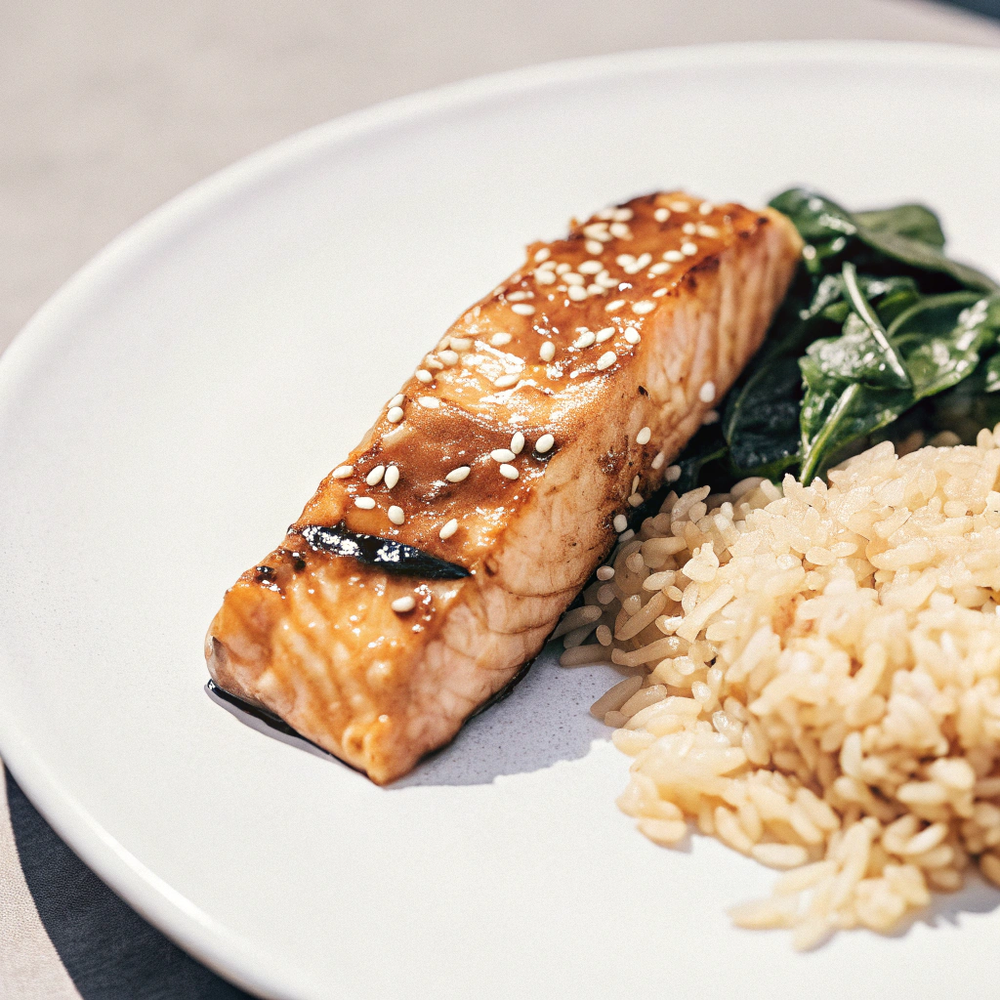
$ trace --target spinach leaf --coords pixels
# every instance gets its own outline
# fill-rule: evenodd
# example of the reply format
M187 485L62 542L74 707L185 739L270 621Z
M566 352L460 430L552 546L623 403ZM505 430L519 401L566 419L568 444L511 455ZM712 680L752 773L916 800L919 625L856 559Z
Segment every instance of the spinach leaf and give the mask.
M898 317L890 328L890 335L900 348L912 380L915 401L950 388L970 375L979 363L982 349L996 344L998 329L991 316L990 301L973 292L959 292L943 295L926 297Z
M804 241L803 261L807 270L813 274L822 274L826 268L826 261L837 256L844 251L858 232L857 225L848 213L837 204L817 193L806 189L793 188L776 197L768 204L790 218Z
M775 478L798 462L800 435L799 415L803 394L798 358L809 345L825 337L838 338L844 322L852 310L842 273L824 275L814 288L793 288L773 325L768 346L738 386L728 394L723 412L722 429L730 450L730 465L734 476L760 475ZM920 298L916 283L909 277L878 278L857 274L857 283L867 299L878 303L879 315L893 316Z
M870 246L889 257L915 268L947 275L966 288L991 293L1000 290L1000 286L988 276L972 267L949 259L938 249L915 239L889 232L874 233L864 229L859 229L859 237Z
M869 334L878 346L876 354L879 371L885 377L880 380L895 388L906 388L910 386L910 378L895 350L890 343L885 329L858 285L856 268L851 262L844 262L842 272L845 289L856 315L864 324ZM848 333L845 326L845 338Z
M728 448L733 474L738 478L759 474L774 479L797 462L799 445L799 415L802 379L795 354L783 354L756 369L740 391L729 394L722 420L722 431Z
M789 216L807 244L803 254L807 268L818 275L828 268L830 260L849 250L854 251L859 243L875 252L881 266L894 262L919 271L935 272L950 278L962 287L990 293L1000 289L995 281L975 268L951 260L942 253L943 235L935 217L933 228L930 222L933 213L918 206L906 206L874 212L852 214L830 199L806 189L791 189L773 199L770 205Z
M889 424L913 404L912 393L908 390L876 388L859 382L846 383L827 383L821 388L807 390L801 411L802 439L801 449L802 459L800 478L803 482L811 482L815 476L824 472L830 458L846 445Z
M1000 419L1000 286L978 270L950 260L944 253L945 237L937 216L923 205L909 204L854 214L818 192L796 187L777 196L770 205L789 216L805 242L802 265L774 319L763 347L723 402L721 423L698 431L680 458L679 491L709 480L723 487L734 478L757 474L775 478L797 467L807 481L850 450L908 430L954 429L969 441L979 428Z
M1000 391L1000 354L996 354L987 360L983 368L984 382L982 391L985 393L994 393Z
M853 213L854 218L858 224L869 232L874 233L888 232L926 243L940 250L945 246L945 237L937 215L927 207L917 204L907 204L888 209Z
M725 458L728 451L727 445L722 435L718 423L699 428L675 463L680 469L680 475L672 487L679 495L698 486L705 477L706 466Z

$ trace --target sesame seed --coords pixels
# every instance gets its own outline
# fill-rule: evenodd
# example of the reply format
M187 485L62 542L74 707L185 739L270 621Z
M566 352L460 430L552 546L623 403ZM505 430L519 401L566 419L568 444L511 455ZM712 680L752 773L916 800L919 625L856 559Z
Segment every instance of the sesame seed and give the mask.
M433 375L428 371L424 369L417 369L415 372L415 377L424 384L430 383L433 379Z
M444 365L437 359L429 355L425 360L425 364L427 368L435 370L440 370L444 368Z
M615 259L616 264L624 268L628 267L634 264L636 259L632 254L620 254Z
M625 331L624 336L625 340L630 344L635 345L641 341L641 336L637 330L633 327L630 327Z
M490 340L491 345L497 347L505 346L507 344L512 340L512 335L505 332L500 332L493 335Z
M499 463L505 463L512 462L516 456L513 450L500 448L502 449L495 449L490 453L493 460Z
M632 235L627 223L616 221L610 224L609 231L612 236L618 238L628 238Z
M698 249L697 245L691 242L685 242L681 247L681 252L686 256L692 256L698 253Z
M605 311L612 312L616 311L626 304L624 299L617 299L606 304Z
M333 479L341 479L346 478L352 475L354 471L354 467L351 465L343 465L336 468L331 474Z
M652 257L650 253L646 252L637 257L635 264L637 271L642 269L652 263Z
M682 213L687 212L691 209L690 203L682 200L676 200L668 204L673 211Z
M585 285L586 281L582 275L572 271L565 273L562 277L564 282L568 285Z
M444 350L439 352L439 356L444 363L449 366L455 365L459 360L459 356L455 351L449 350Z
M510 447L510 451L515 455L519 455L523 450L525 443L525 438L523 433L517 430L511 438Z
M538 270L534 272L534 276L537 283L543 285L553 284L556 280L555 274L550 270Z
M586 348L592 346L596 340L596 335L590 331L586 331L578 337L573 346L577 348Z
M645 300L632 304L632 312L638 315L643 315L652 311L655 307L655 303Z
M589 238L585 243L585 248L587 252L593 255L600 255L603 251L603 246L601 242Z
M599 331L596 335L596 343L602 343L614 336L616 331L614 327L609 326Z
M615 209L610 207L601 210L595 214L595 218L602 220L612 220L615 216Z
M401 407L397 406L393 406L387 413L387 420L391 423L397 423L401 421L404 415Z
M614 211L613 217L615 221L626 222L632 219L634 214L632 209L627 207L622 207Z
M588 293L585 287L578 285L570 285L567 291L568 298L573 301L583 301L588 297Z
M612 566L602 566L597 569L596 575L598 580L605 581L612 580L616 572Z
M612 277L609 272L605 270L596 276L595 282L606 289L616 288L618 280Z
M648 426L644 426L638 433L636 437L636 442L640 445L644 446L651 440L651 430Z
M507 464L501 464L499 470L501 475L510 480L516 480L519 474L517 469L513 465Z
M512 311L517 314L526 316L533 315L535 311L535 307L528 303L516 303L511 306Z
M403 403L405 399L405 394L399 393L393 397L389 402L389 407L399 406Z
M557 265L555 269L557 275L561 276L567 274L573 270L570 264L565 262L562 262Z
M606 290L603 286L595 282L587 286L587 290L588 294L593 296L605 294Z
M460 466L447 473L445 477L446 480L451 483L458 483L464 481L470 473L471 469L469 466Z
M622 532L626 530L628 526L628 518L623 514L618 514L613 519L613 526L616 532Z
M391 602L391 606L392 610L398 613L405 613L411 611L415 608L416 604L415 598L411 595L407 595L396 599Z
M398 526L403 524L405 520L405 516L402 508L396 505L393 505L389 507L387 512L389 520L394 524Z
M440 529L439 534L440 539L446 540L455 534L458 528L458 519L452 518Z
M384 477L384 483L387 489L391 490L399 482L400 474L398 467L394 465L391 465L387 467Z
M650 275L660 275L666 273L671 269L671 264L664 262L658 262L650 267Z
M702 426L709 426L718 422L720 418L719 413L715 410L708 410L702 419Z
M680 478L682 471L680 466L676 465L671 465L666 470L664 476L665 480L669 483L672 483L676 481Z
M655 470L659 470L663 465L665 461L665 453L661 451L654 458L651 463L651 467Z
M680 262L684 260L684 254L676 250L667 250L662 256L664 261L675 263Z
M661 223L668 220L670 216L670 210L664 207L661 207L654 210L654 220Z
M624 543L630 541L635 535L635 530L629 529L619 534L619 542Z
M363 497L356 497L354 502L356 507L366 510L372 509L377 505L374 499L370 497Z
M468 350L472 347L473 341L468 338L450 337L450 345L452 349L458 352L463 352Z
M535 445L535 451L539 454L544 454L550 451L554 445L555 441L553 435L547 433L538 438Z
M699 391L699 398L703 403L712 403L716 397L716 388L714 382L708 381L702 385Z
M540 354L541 360L547 363L553 360L555 352L555 347L553 343L549 341L545 341L540 348Z
M660 298L667 294L667 288L659 288L652 293L652 298Z
M382 480L385 472L385 465L378 465L370 471L366 477L366 483L370 486L375 486Z
M614 351L608 351L599 358L596 366L599 371L603 371L613 365L617 359L617 356Z
M602 242L606 241L610 238L607 232L608 226L608 222L595 222L584 226L582 230L583 235L587 238Z
M708 215L713 211L714 207L711 203L707 202L703 202L699 207L699 213L702 215Z
M439 399L437 397L429 396L418 397L418 403L425 408L431 409L435 409L439 408L441 404Z
M628 497L628 504L634 508L641 506L643 502L643 498L639 493L634 493Z
M505 374L495 379L493 383L494 386L501 389L510 387L519 381L519 375L515 374Z
M509 302L517 302L527 300L530 296L526 290L514 290L506 293L506 297Z
M691 222L686 222L682 227L682 232L687 235L694 235L697 230L695 223Z
M716 238L719 234L719 230L713 226L705 224L699 224L697 227L697 231L700 235L711 238Z
M577 266L577 270L582 274L599 274L604 268L603 264L598 260L586 260Z
M547 247L543 247L536 252L534 256L534 262L539 263L546 261L551 255L551 250Z

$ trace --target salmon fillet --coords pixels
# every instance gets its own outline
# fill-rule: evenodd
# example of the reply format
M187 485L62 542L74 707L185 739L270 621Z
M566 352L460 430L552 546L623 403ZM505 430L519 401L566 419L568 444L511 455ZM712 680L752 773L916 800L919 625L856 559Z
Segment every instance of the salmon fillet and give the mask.
M529 246L526 264L456 321L347 459L324 480L278 548L237 580L212 623L205 643L209 672L222 690L280 716L299 733L384 784L408 772L425 753L451 740L471 712L501 690L540 649L559 618L615 542L626 514L662 484L670 459L682 448L757 349L795 271L802 244L791 222L772 210L753 211L736 204L713 206L680 192L640 197L572 227L566 239Z

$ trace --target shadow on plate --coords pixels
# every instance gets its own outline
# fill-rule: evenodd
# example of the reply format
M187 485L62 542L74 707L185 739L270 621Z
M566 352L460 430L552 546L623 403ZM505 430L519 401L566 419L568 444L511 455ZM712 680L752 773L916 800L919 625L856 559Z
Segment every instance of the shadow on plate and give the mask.
M921 923L933 928L945 925L959 926L961 915L966 913L981 914L991 913L1000 907L1000 892L979 875L974 869L970 869L966 876L966 885L956 893L933 893L930 906L908 918L891 936L900 937L908 933L914 924Z
M42 922L73 983L84 1000L122 1000L127 997L148 1000L250 1000L250 995L231 985L185 954L126 904L74 855L33 807L7 772L6 789L14 837L25 878Z
M537 772L558 762L578 759L588 755L593 739L608 738L609 729L589 715L589 706L620 677L608 667L560 668L557 662L558 643L545 648L508 694L468 721L452 743L425 758L412 773L387 787L392 791L417 786L468 785L490 784L497 776ZM252 708L209 685L209 696L247 726L271 738L313 754L328 758L335 766L347 766L300 735L275 716Z

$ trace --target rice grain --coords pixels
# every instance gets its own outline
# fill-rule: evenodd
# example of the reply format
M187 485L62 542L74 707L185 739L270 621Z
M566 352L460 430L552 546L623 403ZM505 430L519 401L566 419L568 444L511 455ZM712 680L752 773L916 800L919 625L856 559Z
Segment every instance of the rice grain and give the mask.
M638 671L595 702L592 712L616 728L615 745L635 758L620 804L652 841L669 846L683 839L689 823L770 867L783 869L772 898L732 908L729 915L740 927L792 928L795 948L814 948L839 929L866 927L885 934L930 900L930 890L957 890L970 863L1000 886L1000 425L965 447L943 433L925 447L909 439L900 456L884 441L806 486L788 475L780 486L755 478L736 483L728 494L711 495L707 486L667 499L613 555L612 566L561 626L570 642L581 641L599 621L599 644L566 649L561 663L607 662Z

